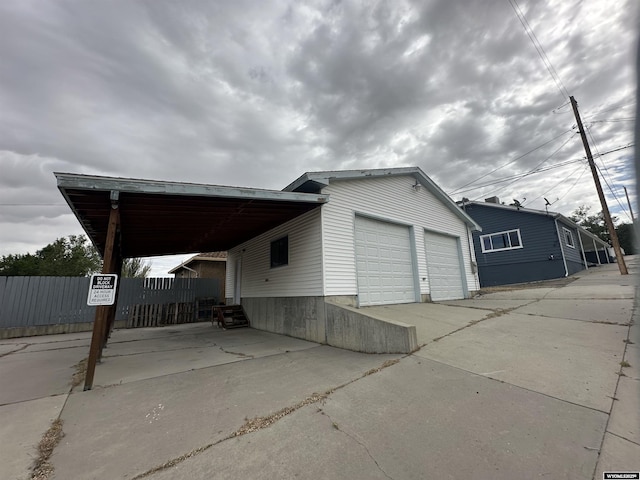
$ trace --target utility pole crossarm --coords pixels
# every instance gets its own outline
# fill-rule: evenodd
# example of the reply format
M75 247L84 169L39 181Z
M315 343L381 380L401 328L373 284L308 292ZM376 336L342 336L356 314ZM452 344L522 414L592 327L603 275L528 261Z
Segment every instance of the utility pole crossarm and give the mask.
M579 113L577 103L572 95L570 97L571 103L588 161L594 180L601 205L603 214L607 228L609 231L612 244L621 275L626 275L628 272L621 250L616 230L611 217L601 185L597 171Z

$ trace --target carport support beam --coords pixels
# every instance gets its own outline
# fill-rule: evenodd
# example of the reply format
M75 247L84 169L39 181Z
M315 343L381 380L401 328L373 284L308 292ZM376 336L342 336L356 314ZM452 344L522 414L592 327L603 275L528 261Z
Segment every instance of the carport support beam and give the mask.
M107 325L110 306L97 306L96 311L90 348L85 377L84 391L92 389L96 364L102 353L103 341ZM114 250L116 234L118 229L119 221L119 211L117 201L112 203L112 207L110 211L103 261L102 273L106 274L111 273L115 273L115 261Z
M103 338L102 347L103 349L106 345L114 324L116 315L118 297L121 284L121 278L116 284L115 303L107 308L109 309L106 325ZM121 277L122 265L123 261L120 253L120 249L116 248L114 253L115 265L113 271L117 273Z

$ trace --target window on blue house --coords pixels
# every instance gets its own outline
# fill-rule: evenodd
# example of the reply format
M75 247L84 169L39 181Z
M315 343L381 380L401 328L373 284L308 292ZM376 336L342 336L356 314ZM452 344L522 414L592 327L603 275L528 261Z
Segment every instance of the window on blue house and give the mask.
M514 230L504 231L480 236L480 240L482 252L485 253L515 249L519 248L523 248L521 237L519 228Z
M288 235L279 239L275 240L271 242L271 247L270 251L271 255L270 264L271 268L288 265Z
M563 227L563 235L565 240L565 244L571 248L575 248L575 246L573 236L571 230L567 229L568 228Z

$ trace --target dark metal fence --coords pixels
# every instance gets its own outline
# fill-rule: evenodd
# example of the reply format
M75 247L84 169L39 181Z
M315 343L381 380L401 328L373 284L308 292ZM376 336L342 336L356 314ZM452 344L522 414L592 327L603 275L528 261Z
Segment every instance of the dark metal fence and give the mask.
M0 329L43 326L93 322L96 307L86 306L89 287L89 277L0 277ZM185 278L122 278L120 284L115 321L125 320L132 326L139 326L129 321L134 313L144 309L140 306L153 305L160 305L168 318L176 319L170 323L181 323L198 320L199 305L206 303L210 305L222 300L220 296L221 290L220 282L216 279L199 278L195 279ZM185 304L194 305L185 309ZM186 314L187 310L193 314Z

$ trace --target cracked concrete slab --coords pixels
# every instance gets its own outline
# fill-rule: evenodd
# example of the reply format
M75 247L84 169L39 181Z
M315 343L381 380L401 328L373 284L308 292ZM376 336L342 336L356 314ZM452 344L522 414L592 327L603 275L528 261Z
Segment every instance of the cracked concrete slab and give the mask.
M536 300L526 299L515 300L505 299L501 299L485 298L485 296L480 296L480 297L469 299L445 301L438 302L438 304L463 307L490 310L509 310L526 305Z
M386 360L399 357L395 355L366 355L325 346L317 346L309 349L170 375L125 384L110 388L98 388L85 392L74 392L69 398L63 414L65 436L55 451L52 460L58 478L88 479L101 478L130 478L170 459L227 436L243 425L246 419L269 414L300 401L315 392L321 392L357 378L370 369L378 367Z
M52 395L66 394L70 388L71 377L75 372L75 367L87 354L87 347L75 347L49 351L41 351L31 352L27 350L0 357L0 383L3 387L0 391L0 405L22 401L31 400Z
M515 288L507 290L482 294L481 298L484 300L528 300L528 301L541 299L558 289L555 288L525 288L517 289Z
M632 312L632 304L626 299L609 299L605 300L601 299L594 300L590 299L573 300L543 299L532 304L520 307L515 310L516 313L528 314L593 322L628 324L631 318Z
M0 344L0 357L14 353L25 349L29 345L26 343L16 343L14 344Z
M433 303L414 303L412 304L403 304L365 307L361 309L365 314L380 319L398 321L415 326L419 345L423 345L483 318L492 313L480 309L456 307Z
M632 345L627 345L627 349L625 359L630 366L622 368L624 375L620 377L615 396L617 400L614 401L608 426L607 431L613 434L627 439L640 445L640 365L637 360L640 360L640 348L636 344Z
M393 366L334 393L322 408L339 427L367 443L372 454L391 478L424 478L424 472L429 472L429 478L490 478L494 479L531 478L547 475L551 478L591 478L597 459L597 452L587 449L600 444L606 421L605 414L465 372L455 368L412 356Z
M318 344L302 340L253 329L239 329L235 331L224 331L209 327L198 335L188 335L157 337L150 339L140 338L134 341L118 342L119 336L114 332L114 341L103 353L103 359L96 369L94 381L94 385L103 386L126 383L218 365L293 351L315 348Z
M325 479L346 478L354 480L387 479L391 478L384 473L363 445L333 426L332 421L313 404L282 419L276 426L241 437L230 439L215 446L201 454L171 468L148 476L150 480L172 480L178 478L188 478L192 480L208 480L214 477L221 480L235 480L241 478L264 480L291 478L302 478Z
M606 414L554 399L417 357L407 357L398 364L361 379L335 392L324 402L306 407L289 415L267 429L223 442L169 469L149 475L151 480L178 478L208 479L213 477L223 479L240 478L264 479L279 478L349 478L360 479L485 478L500 479L549 477L556 478L590 479L597 461L597 453L606 423Z
M603 471L632 472L640 472L640 444L634 443L606 432L595 474L593 479L603 479Z
M0 406L0 439L2 439L2 448L0 448L0 462L2 478L14 480L24 480L28 478L31 467L38 455L37 446L43 435L60 413L66 400L66 394L42 398L30 401ZM14 421L19 418L19 422Z
M635 287L632 285L604 285L600 283L594 285L578 284L576 282L571 285L552 291L545 298L552 299L556 298L569 300L570 299L635 299Z
M500 317L487 320L424 347L414 354L515 385L609 413L617 379L617 373L624 349L627 327L510 313Z

